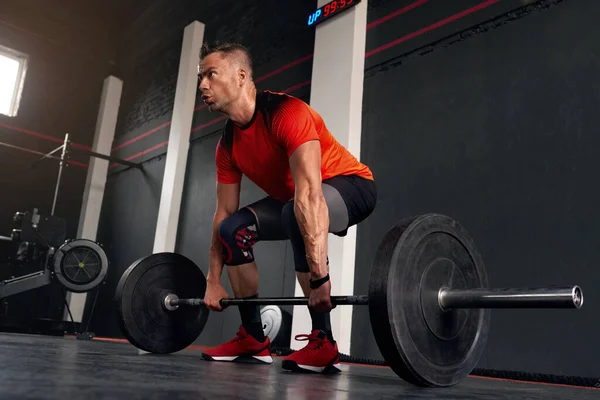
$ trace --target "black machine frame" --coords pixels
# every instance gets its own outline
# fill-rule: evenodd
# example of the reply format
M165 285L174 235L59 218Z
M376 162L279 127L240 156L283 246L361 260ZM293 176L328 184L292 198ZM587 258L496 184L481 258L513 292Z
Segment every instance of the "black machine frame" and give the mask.
M0 299L24 292L42 287L52 283L52 272L50 268L45 268L39 271L9 279L4 280L0 282ZM51 255L49 250L45 257L47 265L50 262Z
M74 326L73 333L79 339L84 339L88 340L94 337L94 334L88 331L101 287L105 284L109 261L100 245L90 240L82 239L65 240L61 245L57 242L61 240L54 237L45 237L45 231L44 224L54 224L61 219L56 217L46 218L39 214L37 208L30 212L22 213L17 211L13 221L20 226L12 230L11 237L0 236L0 241L10 242L14 245L24 243L32 244L42 251L37 262L42 264L42 268L33 272L0 281L0 300L18 294L43 287L58 282L62 287L64 292L69 291L78 293L95 291L94 299L85 330L81 332L78 331L68 303L65 298L64 303ZM79 287L75 284L68 284L59 276L64 273L61 263L64 258L64 253L83 246L96 252L101 266L92 281Z

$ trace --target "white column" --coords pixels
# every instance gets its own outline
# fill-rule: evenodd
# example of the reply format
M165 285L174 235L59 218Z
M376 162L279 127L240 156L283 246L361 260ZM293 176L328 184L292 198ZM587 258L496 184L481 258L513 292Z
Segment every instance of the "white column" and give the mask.
M310 105L323 117L328 128L340 143L359 159L360 153L365 49L366 41L367 0L363 0L359 5L317 26L316 31L312 77ZM356 232L356 227L352 227L344 239L330 234L328 247L332 285L332 295L353 295L354 283ZM331 312L331 322L334 337L341 352L349 354L352 322L352 306L339 306ZM293 315L291 348L299 349L307 343L294 341L294 335L309 332L311 325L310 315L306 306L295 306ZM295 296L303 296L301 288L297 282ZM325 5L330 0L318 0L318 7Z
M77 237L96 241L97 232L101 211L107 176L109 161L94 157L90 157L79 222ZM103 154L110 154L115 132L122 91L123 82L114 76L110 76L105 79L97 119L92 151ZM72 293L68 292L67 299L75 322L82 322L87 293ZM65 319L71 318L65 309Z
M187 162L191 128L197 90L197 69L199 58L199 51L203 42L204 30L204 25L196 20L185 28L182 46L171 126L170 131L164 176L153 250L154 253L163 252L174 252L175 248L181 202Z

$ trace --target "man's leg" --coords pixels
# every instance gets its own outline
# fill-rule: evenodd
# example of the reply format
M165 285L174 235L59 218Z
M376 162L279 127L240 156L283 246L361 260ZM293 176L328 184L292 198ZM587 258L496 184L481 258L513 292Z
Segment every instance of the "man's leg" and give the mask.
M323 331L326 335L329 341L334 344L333 334L332 332L330 318L330 312L322 313L309 308L309 312L311 317L312 325L312 331L317 330ZM310 287L309 285L310 273L296 271L296 275L305 297L310 297Z
M287 238L282 230L280 218L283 204L270 198L266 198L242 208L222 222L219 227L219 239L222 244L224 261L235 298L253 298L258 297L258 289L259 277L256 263L254 259L253 247L258 241L269 240L282 240ZM269 350L260 346L261 342L268 346L267 340L264 335L260 313L260 306L251 304L238 306L242 324L242 328L235 339L214 349L207 350L204 354L204 358L212 360L233 361L245 356L249 356L264 362L272 362ZM253 340L246 339L246 335L251 336Z
M330 223L328 232L341 236L345 235L349 227L363 220L372 213L376 202L376 189L374 183L355 176L345 177L339 176L323 182L323 192L328 208ZM312 333L308 336L309 344L305 347L308 351L304 353L300 351L287 358L283 363L284 368L292 370L309 370L319 372L335 369L339 369L339 356L332 332L329 312L325 313L318 312L309 308L312 322ZM306 297L310 296L310 288L309 283L310 271L306 258L304 241L297 223L293 209L294 205L293 201L285 205L282 211L282 222L293 247L296 275ZM329 341L329 346L322 346L323 340ZM313 350L320 349L318 353Z
M284 204L271 198L267 197L243 208L224 221L219 228L219 236L223 244L226 268L232 289L236 298L253 298L258 297L259 276L256 262L254 260L253 246L259 241L282 240L287 238L281 228L281 210ZM242 324L247 332L261 342L265 340L260 317L260 305L244 305L239 307Z
M228 275L233 291L235 298L249 299L258 297L258 285L259 277L256 262L235 266L231 266L227 267ZM238 307L242 324L246 332L261 342L265 342L265 338L260 313L260 307L252 304L240 305Z
M225 241L231 243L228 248L237 243L237 260L244 258L252 261L244 264L232 265L237 263L227 263L227 271L231 286L236 298L258 298L259 275L256 262L254 261L253 246L259 241L283 240L287 238L281 228L281 210L284 204L268 197L242 208L238 213L244 213L244 218L228 227L225 223L225 228L220 230L220 238L227 237ZM247 332L261 342L265 340L260 313L260 305L239 305L239 310L242 323Z
M235 298L250 298L256 296L258 289L258 273L253 254L253 247L259 239L257 222L255 215L248 207L243 207L220 224L218 233L223 249L223 254L227 272ZM256 313L253 306L239 306L239 310L243 328L259 342L264 342L265 338L263 332L260 317L260 312Z
M285 230L291 241L294 252L296 275L303 292L307 298L310 294L310 288L309 284L310 272L305 253L305 245L293 211L294 201L287 203L282 211L282 220ZM329 232L341 232L347 229L349 221L348 211L345 202L338 190L330 185L324 183L322 187L323 192L329 212L330 222ZM309 308L312 322L312 330L320 330L326 333L328 338L333 345L334 342L331 327L329 312L325 313L315 311Z

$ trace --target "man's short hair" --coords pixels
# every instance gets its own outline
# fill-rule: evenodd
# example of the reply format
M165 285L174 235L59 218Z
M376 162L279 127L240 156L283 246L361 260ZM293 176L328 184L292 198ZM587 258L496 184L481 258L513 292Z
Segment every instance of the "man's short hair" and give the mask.
M231 55L240 56L239 59L249 71L251 79L252 77L253 65L250 53L247 47L239 43L225 42L216 41L212 43L203 43L200 50L200 58L201 60L211 54L214 53L220 52L227 56Z

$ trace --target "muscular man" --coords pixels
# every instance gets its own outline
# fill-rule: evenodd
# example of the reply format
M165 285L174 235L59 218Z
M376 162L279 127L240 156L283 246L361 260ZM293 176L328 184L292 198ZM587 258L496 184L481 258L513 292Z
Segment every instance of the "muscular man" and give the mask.
M339 370L339 354L330 328L330 280L328 272L327 242L328 232L344 237L348 228L360 222L372 213L376 203L376 189L371 171L335 140L318 113L303 101L286 94L257 90L253 81L251 56L242 44L217 44L202 46L198 71L202 99L211 111L217 111L227 116L228 120L216 149L216 203L205 300L208 309L221 312L220 300L229 296L220 282L224 264L236 299L257 297L259 278L252 247L259 241L290 240L293 251L296 274L305 296L309 297L309 310L312 322L311 333L297 336L296 340L308 340L307 346L283 360L284 369L322 372ZM264 337L259 306L239 306L242 324L235 338L217 347L204 352L203 357L208 360L229 361L244 359L267 363L272 363L269 339ZM240 182L243 174L266 193L268 197L239 209Z

